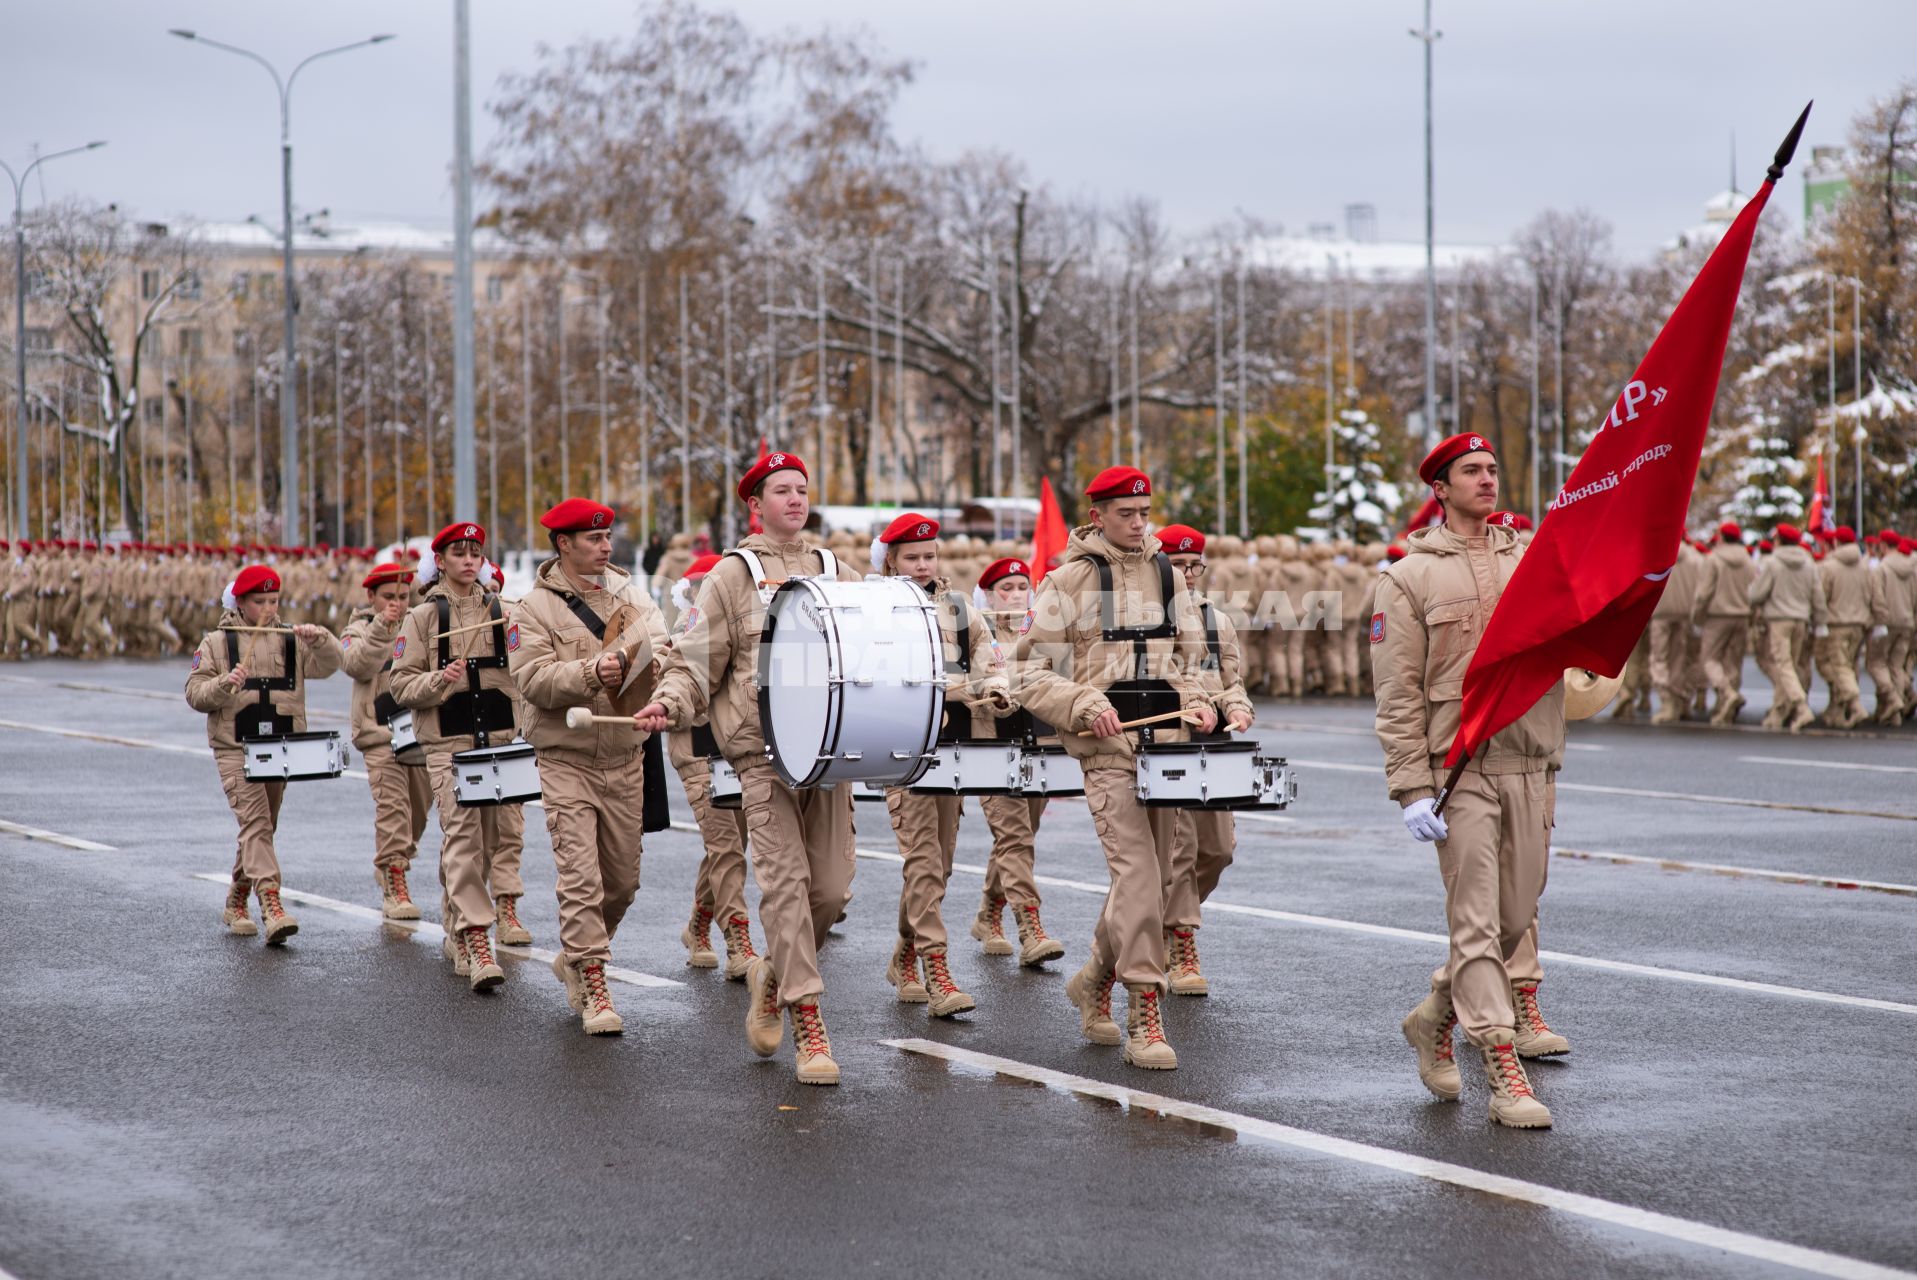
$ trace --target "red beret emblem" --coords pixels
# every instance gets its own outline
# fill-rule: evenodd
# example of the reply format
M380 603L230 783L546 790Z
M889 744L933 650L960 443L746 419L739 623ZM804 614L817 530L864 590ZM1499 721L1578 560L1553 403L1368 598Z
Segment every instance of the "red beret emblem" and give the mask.
M924 539L929 538L931 530L929 523L922 522L915 528L915 536L920 539Z
M1470 441L1470 448L1475 451L1484 449L1485 445L1481 438L1473 436Z
M1141 494L1145 492L1146 488L1146 481L1142 478L1133 480L1131 488L1132 494Z
M1191 549L1192 545L1192 540L1189 536L1180 539L1179 549L1181 552Z
M468 524L464 530L464 537L468 539L477 539L478 535L478 530L476 526Z
M593 528L598 528L604 526L606 522L606 514L602 511L596 511L592 514L590 523Z
M786 456L782 453L771 455L767 460L771 467L776 468L784 467L786 460Z
M1025 566L1021 562L1013 561L1008 572L1022 574L1026 572Z

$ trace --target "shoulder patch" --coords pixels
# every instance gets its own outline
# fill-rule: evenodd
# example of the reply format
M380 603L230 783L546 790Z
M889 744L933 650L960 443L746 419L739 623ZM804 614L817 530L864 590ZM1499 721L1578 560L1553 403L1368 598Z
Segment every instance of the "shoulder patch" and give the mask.
M513 623L508 629L506 635L506 643L508 651L516 651L520 646L520 635L517 623Z
M340 642L342 650L349 648L353 642L355 637L349 633L341 637Z
M396 639L393 654L395 659L403 658L406 650L406 638L402 635Z
M688 608L684 614L683 629L688 631L697 623L698 617L698 607L695 605Z
M1373 615L1370 628L1370 642L1375 645L1381 643L1385 637L1385 615L1382 611Z
M199 670L202 664L202 653L196 650L192 659L191 670L195 671Z

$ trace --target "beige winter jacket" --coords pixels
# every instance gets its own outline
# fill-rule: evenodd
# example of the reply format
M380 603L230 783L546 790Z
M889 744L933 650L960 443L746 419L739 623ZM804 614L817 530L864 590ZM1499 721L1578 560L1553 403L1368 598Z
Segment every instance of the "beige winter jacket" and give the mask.
M1872 579L1872 623L1894 629L1911 629L1917 622L1917 559L1899 552L1891 552L1879 561Z
M340 641L343 652L342 669L355 681L351 704L351 725L354 745L363 751L392 744L390 725L379 723L375 705L380 695L389 693L389 674L393 661L394 643L399 633L400 623L388 623L369 607L360 607L350 618Z
M1820 578L1827 623L1833 626L1868 626L1870 619L1871 571L1856 544L1840 544L1820 566Z
M1698 583L1693 617L1700 621L1707 618L1730 619L1747 619L1751 612L1750 588L1757 575L1757 567L1748 551L1741 545L1719 541L1703 559L1703 572Z
M1434 795L1444 780L1443 763L1461 725L1463 678L1488 623L1523 552L1512 530L1491 527L1484 538L1468 539L1441 525L1416 532L1407 541L1407 556L1382 573L1369 626L1376 699L1376 731L1385 752L1388 794L1401 805ZM1481 746L1469 767L1489 776L1560 769L1566 736L1561 681L1515 722Z
M1153 627L1163 622L1165 607L1155 558L1161 546L1155 537L1147 536L1140 551L1120 551L1090 524L1074 530L1059 565L1040 583L1033 601L1033 621L1016 648L1018 701L1036 716L1057 727L1066 750L1086 768L1133 768L1135 730L1102 740L1081 732L1112 706L1104 691L1134 676L1134 644L1130 641L1104 641L1098 573L1093 555L1109 560L1113 577L1112 621L1115 628ZM1174 574L1173 635L1147 641L1144 677L1167 682L1185 710L1212 705L1201 671L1208 657L1195 600L1178 585ZM1181 742L1190 736L1181 722L1169 721L1152 726L1157 741Z
M624 604L637 609L638 621L627 634L645 633L634 659L636 669L643 670L663 648L667 631L658 607L634 577L609 565L603 586L590 584L583 593L563 572L556 557L539 566L532 590L515 610L508 642L511 674L526 705L525 735L543 758L595 769L616 769L631 763L648 736L626 725L590 725L569 728L564 719L569 708L588 706L595 715L614 715L611 696L594 669L607 642L616 636L597 637L567 602L577 598L604 624Z
M1704 573L1705 557L1687 542L1680 542L1677 559L1665 584L1665 588L1654 609L1653 618L1659 621L1674 621L1694 617Z
M186 700L192 708L207 715L207 739L215 751L242 749L235 718L259 703L262 691L228 686L224 678L232 669L227 631L216 630L206 634L195 653L185 687ZM264 693L276 713L292 719L292 733L306 732L305 681L329 676L339 669L343 655L338 640L328 632L315 642L294 640L297 673L291 690L269 690ZM240 659L250 678L273 679L285 675L285 646L280 635L236 632ZM238 611L227 611L218 619L221 627L246 625Z
M1776 548L1753 583L1749 597L1751 606L1759 611L1764 621L1798 621L1821 627L1825 622L1825 599L1819 584L1819 569L1807 550L1797 545L1784 545Z

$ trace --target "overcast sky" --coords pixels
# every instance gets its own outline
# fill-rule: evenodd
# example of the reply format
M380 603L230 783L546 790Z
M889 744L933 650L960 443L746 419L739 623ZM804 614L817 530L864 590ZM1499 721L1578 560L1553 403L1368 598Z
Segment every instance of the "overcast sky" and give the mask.
M1340 221L1346 202L1374 203L1384 238L1422 237L1422 154L1420 0L976 0L960 5L894 0L736 0L730 5L756 26L863 26L920 70L899 108L899 131L940 156L985 146L1020 156L1036 178L1066 196L1155 198L1174 227L1194 230L1244 211L1302 232L1310 222ZM1777 203L1796 220L1809 143L1843 141L1854 112L1917 72L1917 0L1436 0L1437 229L1440 240L1496 243L1544 207L1589 207L1614 223L1619 251L1643 254L1699 219L1701 202L1728 183L1733 130L1740 187L1750 190L1802 102L1817 99L1805 148ZM0 53L0 155L13 164L43 149L104 137L110 148L43 168L46 196L79 193L157 217L278 218L277 118L270 81L256 65L164 34L175 25L256 50L284 66L317 49L387 30L400 40L310 66L295 91L296 199L300 207L442 225L450 221L451 0L327 0L319 5L244 0L15 0ZM538 45L630 28L636 11L630 0L473 0L476 139L492 134L483 105L502 71L533 66Z

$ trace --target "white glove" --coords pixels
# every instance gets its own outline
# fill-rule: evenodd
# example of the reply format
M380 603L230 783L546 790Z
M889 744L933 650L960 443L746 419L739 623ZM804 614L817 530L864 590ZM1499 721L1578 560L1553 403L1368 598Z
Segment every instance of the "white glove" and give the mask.
M1429 842L1448 839L1448 829L1443 819L1435 810L1435 801L1431 798L1423 798L1403 807L1402 815L1405 827L1412 836L1422 842Z
M1827 638L1830 633L1827 625L1819 625L1814 630L1814 638Z
M1873 628L1870 632L1870 638L1875 639L1882 639L1888 636L1889 630L1887 626L1880 625Z

